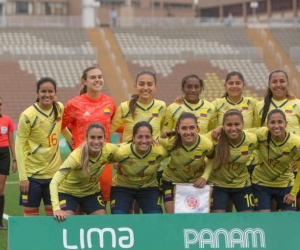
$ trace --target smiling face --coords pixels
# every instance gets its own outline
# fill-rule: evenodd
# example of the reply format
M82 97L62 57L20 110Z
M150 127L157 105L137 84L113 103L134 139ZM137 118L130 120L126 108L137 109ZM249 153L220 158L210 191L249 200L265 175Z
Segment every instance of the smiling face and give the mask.
M196 143L197 137L198 128L197 124L195 120L191 118L186 118L181 120L177 128L177 132L180 134L182 141L183 144L187 146L190 146Z
M184 93L186 101L190 103L198 103L199 99L199 96L202 90L199 80L193 77L191 77L186 80L184 85L182 89L183 94Z
M244 124L240 116L236 114L231 114L233 115L228 115L228 116L224 118L223 128L227 136L228 140L234 144L238 144L242 139L242 131L244 127Z
M152 136L151 132L149 128L145 126L142 126L138 128L136 133L133 137L133 141L135 146L135 150L140 154L144 154L148 152L152 143Z
M38 104L41 109L48 110L52 108L53 103L56 99L56 91L54 86L52 82L47 81L39 85L39 88L37 93L39 99Z
M104 84L104 81L101 70L97 69L90 69L86 74L86 79L83 79L83 83L87 88L87 92L99 92L101 91Z
M277 112L270 115L269 115L267 123L267 126L271 134L271 137L276 141L280 142L284 141L285 137L285 130L287 126L287 123L284 116L281 113Z
M89 151L89 155L94 158L98 156L105 142L105 132L100 128L91 128L88 133L86 140L88 145Z
M138 100L144 102L148 103L152 101L153 97L154 94L157 89L158 86L156 85L154 77L148 74L141 74L137 79L137 81L134 87L136 90L139 96Z
M286 97L288 89L288 81L286 75L282 72L274 72L271 77L268 85L272 93L274 99L279 101L282 100L286 99Z
M240 99L242 96L244 87L245 87L244 83L241 78L237 75L232 75L225 84L225 88L229 98L238 99Z

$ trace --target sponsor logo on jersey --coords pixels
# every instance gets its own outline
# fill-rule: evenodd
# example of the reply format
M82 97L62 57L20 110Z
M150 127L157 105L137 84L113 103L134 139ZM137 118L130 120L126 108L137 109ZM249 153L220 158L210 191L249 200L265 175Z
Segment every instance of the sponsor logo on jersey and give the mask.
M90 116L90 114L87 110L83 115L84 116Z
M180 152L178 150L175 155L176 156L180 156Z

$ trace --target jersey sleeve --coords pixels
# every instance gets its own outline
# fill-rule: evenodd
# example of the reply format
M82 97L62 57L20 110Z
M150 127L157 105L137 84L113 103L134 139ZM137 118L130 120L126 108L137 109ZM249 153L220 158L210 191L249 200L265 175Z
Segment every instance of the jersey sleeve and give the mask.
M174 126L174 119L172 117L172 110L171 105L167 107L166 112L166 113L163 126L162 125L162 130L163 132L167 130L172 130Z
M213 164L214 160L212 159L207 159L209 160L205 160L204 163L206 165L204 171L204 172L201 177L205 179L207 182L213 169Z
M51 200L53 211L59 210L60 208L58 193L58 189L60 184L65 180L71 171L79 165L77 161L73 158L72 153L65 161L59 169L55 174L50 184L50 188Z
M297 147L297 152L295 157L298 171L297 174L296 178L295 179L293 187L290 193L292 195L296 197L299 191L300 187L300 146Z
M111 122L110 130L110 134L112 134L123 125L122 112L122 106L120 105L117 109L115 113Z
M71 99L65 106L63 116L62 125L62 129L63 129L69 125L70 124L72 124L75 119L76 118L72 115L73 111L72 113L73 106L72 101Z
M254 111L254 114L253 127L261 127L261 122L260 111L261 109L259 103L256 103Z
M26 115L22 113L19 120L17 133L15 147L16 155L16 159L18 164L18 168L19 178L20 181L27 180L27 175L25 167L24 154L23 149L28 139L30 132L30 122Z

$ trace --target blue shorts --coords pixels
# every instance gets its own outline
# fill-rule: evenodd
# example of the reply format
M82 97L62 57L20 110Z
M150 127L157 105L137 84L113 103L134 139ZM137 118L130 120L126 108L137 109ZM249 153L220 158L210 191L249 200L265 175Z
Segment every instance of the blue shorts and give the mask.
M253 192L255 199L255 207L257 211L262 210L270 210L271 208L271 203L272 199L275 199L278 204L278 207L283 211L296 211L296 207L295 204L288 204L283 202L283 199L285 195L290 193L292 187L276 188L272 187L262 186L255 184L253 184Z
M79 198L69 194L63 193L59 193L60 208L65 211L70 210L76 213L77 205L78 204L80 205L83 210L86 214L90 214L98 210L102 210L102 209L106 210L105 203L103 200L101 192L97 192L97 193L83 197Z
M296 197L299 198L300 198L300 191L298 192ZM296 177L298 172L293 172L295 179Z
M164 195L163 194L163 182L162 184L163 179L162 181L163 170L159 171L157 171L157 177L158 185L160 193L160 196Z
M9 175L10 163L10 151L9 147L0 147L0 174L3 175Z
M248 165L247 168L250 175L250 179L253 172L256 165Z
M252 191L252 187L250 186L242 188L224 188L216 186L214 186L213 189L211 201L211 211L218 210L226 210L228 201L232 200L235 207L238 212L243 211L253 211L254 209L254 200Z
M111 210L112 214L128 214L132 204L133 200L137 200L136 201L144 214L155 213L162 213L161 203L160 199L159 188L157 187L151 187L138 189L132 188L112 186L111 189Z
M174 188L175 184L172 184L174 183L168 181L162 180L163 188L163 196L164 202L173 201L174 199Z
M28 195L24 195L21 191L20 194L19 205L21 205L25 207L39 207L40 205L41 200L43 200L44 205L51 205L51 201L50 194L49 186L52 179L37 179L29 177L28 179L29 181L29 188Z

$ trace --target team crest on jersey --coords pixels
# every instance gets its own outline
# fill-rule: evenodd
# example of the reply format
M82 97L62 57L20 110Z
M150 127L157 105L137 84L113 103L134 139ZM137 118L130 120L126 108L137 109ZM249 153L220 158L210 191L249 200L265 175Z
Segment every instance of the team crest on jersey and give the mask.
M202 151L196 151L194 156L194 160L200 160L202 156Z
M152 116L153 118L157 118L158 116L158 110L157 109L153 109L152 112Z
M104 114L106 115L110 115L110 109L108 108L104 108Z
M293 112L293 107L291 106L285 106L285 113L288 114L292 114Z
M289 156L291 151L291 149L287 147L283 147L285 148L282 148L282 155L285 156Z
M207 118L207 110L205 109L200 109L200 117L203 118Z
M61 121L61 114L59 113L56 119L56 123L57 122Z
M248 154L248 146L242 146L240 149L242 157L243 156L247 156Z
M156 162L156 158L154 157L148 157L148 165L154 165Z
M248 111L248 107L247 103L242 103L241 105L242 111Z

